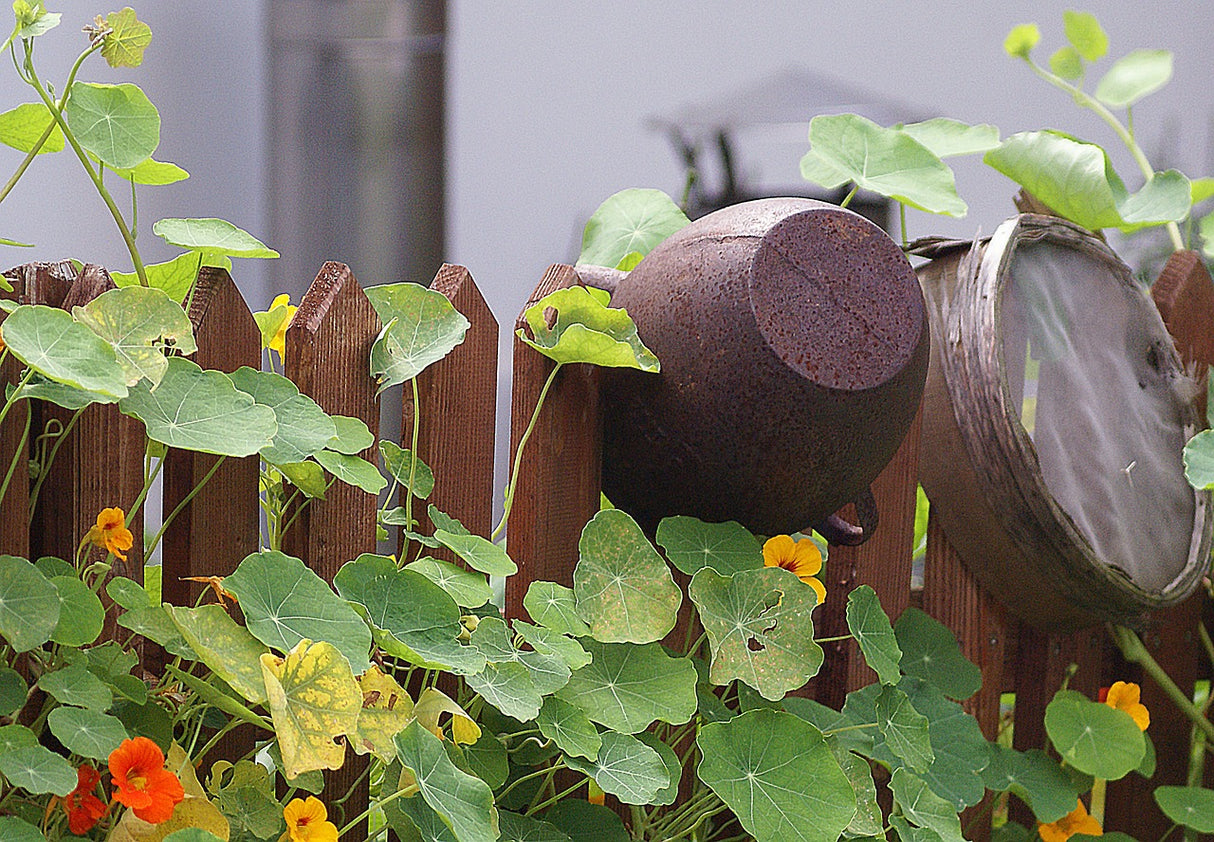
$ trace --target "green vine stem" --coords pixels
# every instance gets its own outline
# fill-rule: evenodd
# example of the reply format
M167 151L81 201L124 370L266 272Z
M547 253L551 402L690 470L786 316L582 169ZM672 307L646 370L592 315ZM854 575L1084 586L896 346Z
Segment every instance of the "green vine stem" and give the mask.
M554 366L544 383L527 426L519 441L511 471L503 512L501 519L490 535L490 540L495 541L505 527L512 509L523 454L526 445L536 425L547 394L558 373L562 368L563 364L558 362Z
M11 481L22 458L25 454L25 450L29 437L31 422L31 413L27 413L23 433L3 480L0 484L0 502L4 499Z
M1025 55L1024 59L1035 74L1053 86L1070 95L1078 106L1091 110L1111 128L1128 150L1145 178L1149 180L1154 176L1154 169L1134 137L1132 129L1132 118L1127 107L1127 118L1131 127L1124 126L1108 108L1078 87L1037 64L1030 58ZM1178 224L1174 222L1170 222L1165 225L1175 251L1182 251L1185 247Z
M1137 634L1132 630L1122 626L1112 625L1109 629L1110 634L1126 660L1141 666L1178 708L1204 735L1208 741L1214 741L1214 723L1211 723L1176 684L1149 652Z
M210 480L228 457L220 455L201 480L195 484L188 494L184 497L164 520L152 539L145 549L145 559L151 557L155 551L164 534L173 521Z
M145 287L149 286L144 265L138 251L132 234L114 200L105 186L99 171L94 169L89 160L88 156L71 131L61 112L63 105L67 100L66 93L61 103L56 104L39 80L32 62L32 50L26 46L25 68L28 75L26 81L32 86L48 109L75 153L115 222L131 257L134 269L140 284ZM80 61L89 54L102 46L99 42L82 54ZM70 93L71 78L66 89Z

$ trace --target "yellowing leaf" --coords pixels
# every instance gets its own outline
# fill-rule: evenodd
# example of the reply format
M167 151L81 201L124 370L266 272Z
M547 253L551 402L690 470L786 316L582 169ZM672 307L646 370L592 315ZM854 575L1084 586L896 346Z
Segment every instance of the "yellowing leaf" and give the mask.
M136 817L130 810L126 811L107 839L108 842L160 842L173 833L189 828L198 828L209 832L225 842L230 838L230 826L222 813L207 799L187 795L176 807L170 819L160 824L151 824Z
M362 692L362 704L355 731L351 736L351 744L358 755L372 753L386 762L394 761L396 754L393 737L413 719L414 705L410 696L392 677L373 665L367 672L357 679Z
M136 14L132 8L126 7L120 11L110 13L105 20L105 25L111 31L104 37L101 55L111 67L137 67L142 63L144 52L152 40L152 32L149 26L136 18Z
M346 660L333 645L323 641L315 643L304 638L283 659L267 653L261 656L262 669L266 684L268 703L283 759L284 773L289 781L305 771L340 768L344 760L344 747L335 742L335 737L356 731L363 696Z
M474 744L480 736L481 730L474 720L455 702L437 689L427 688L420 695L414 708L414 717L424 728L438 736L442 735L439 720L443 713L450 713L452 717L452 734L455 742L463 744Z

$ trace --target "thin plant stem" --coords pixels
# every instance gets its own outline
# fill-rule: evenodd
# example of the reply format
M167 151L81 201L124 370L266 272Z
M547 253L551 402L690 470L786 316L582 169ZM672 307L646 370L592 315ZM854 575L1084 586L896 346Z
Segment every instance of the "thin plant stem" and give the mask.
M17 383L14 395L31 381L34 373L33 369L27 369L21 380ZM7 415L15 404L17 399L12 398L7 400L0 410L0 424L2 424Z
M395 791L386 797L376 800L361 813L345 824L338 832L339 839L364 819L368 818L375 809L381 809L385 805L402 797L411 797L417 791L409 788L403 788ZM382 830L374 835L381 835Z
M1111 635L1125 659L1129 662L1139 664L1173 702L1182 713L1200 729L1208 741L1214 742L1214 725L1201 712L1175 683L1149 652L1135 632L1123 626L1111 625L1109 629Z
M502 516L500 521L491 533L490 540L496 540L506 525L511 511L517 485L520 468L525 447L536 425L547 394L558 373L564 365L558 362L554 366L544 383L526 429L520 439L515 455Z
M902 245L905 249L909 244L907 232L906 211L906 205L903 201L898 203L899 209Z
M128 528L143 504L155 480L159 475L164 466L166 459L162 457L156 460L156 465L146 479L142 489L140 491L125 518L125 526Z
M145 550L145 558L151 557L167 529L180 513L202 489L214 475L227 458L221 455L203 477L177 505L173 510L164 520L150 543Z
M27 413L24 428L22 435L6 473L3 481L0 485L0 502L4 499L11 481L16 471L17 467L25 456L24 451L28 442L31 424L32 413Z
M48 475L60 448L83 413L85 408L81 408L74 413L67 425L62 427L61 432L56 435L55 442L52 446L49 453L40 468L39 475L30 494L29 511L29 518L31 522L42 487Z
M858 192L859 187L858 182L838 205L842 208L847 208L852 200Z
M565 790L529 807L525 815L530 816L541 811L549 806L558 802L567 796L572 794L578 789L587 784L588 778L570 787Z

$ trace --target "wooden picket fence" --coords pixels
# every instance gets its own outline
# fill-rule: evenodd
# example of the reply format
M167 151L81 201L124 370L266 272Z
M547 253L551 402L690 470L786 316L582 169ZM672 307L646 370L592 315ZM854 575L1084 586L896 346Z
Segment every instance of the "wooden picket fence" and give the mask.
M1069 686L1090 695L1118 679L1139 681L1153 717L1150 733L1158 754L1158 773L1149 783L1133 775L1108 787L1106 826L1142 839L1158 838L1169 825L1150 797L1154 785L1187 783L1191 729L1155 684L1118 659L1101 627L1063 636L1041 632L1010 617L963 566L936 521L930 521L923 588L912 592L911 576L920 419L916 420L900 449L874 484L882 525L871 540L859 547L831 547L825 575L829 598L817 615L817 636L845 634L845 594L862 583L873 586L891 617L916 604L954 630L966 655L983 669L983 689L966 704L992 739L1000 725L1000 694L1015 692L1014 747L1025 749L1044 746L1043 708L1076 663ZM522 599L531 580L547 579L571 585L581 528L599 509L600 438L598 372L590 366L569 365L554 382L522 463L506 547L520 569L506 584L506 616L525 616ZM482 536L491 528L499 327L466 268L444 264L432 283L472 322L465 342L419 377L421 416L419 455L437 475L431 501ZM0 554L70 557L102 507L130 504L143 484L144 439L140 426L110 406L92 406L64 439L31 517L16 484L0 506ZM360 418L378 436L380 410L366 360L381 323L348 266L327 262L309 289L286 335L285 374L326 411ZM203 586L183 577L225 575L258 546L258 462L252 458L227 460L174 520L163 542L163 597L177 604L194 602ZM284 549L330 581L342 562L376 549L375 497L340 482L306 507L285 538ZM226 371L262 365L258 327L229 274L221 269L203 269L190 309L201 366ZM1187 362L1214 365L1214 290L1195 256L1155 284L1156 300ZM1187 693L1208 672L1195 629L1208 600L1200 596L1151 618L1143 635L1151 651ZM110 287L106 273L89 267L77 280L66 263L21 267L10 299L71 309ZM514 339L510 445L513 454L553 362ZM851 641L828 644L825 665L808 689L819 701L838 707L847 692L875 680ZM53 405L21 405L0 431L0 466L8 466L18 449L41 446L33 440L48 423L66 425L72 415ZM163 512L172 512L213 465L216 457L173 450L163 468ZM553 290L582 283L574 267L553 264L536 285L527 306ZM141 518L134 519L135 547L122 574L139 580L143 572ZM970 839L989 839L988 804L971 809ZM351 788L363 767L351 762L329 777L337 792ZM415 412L406 390L400 437L408 442ZM11 358L0 372L0 382L14 382L20 365ZM1031 824L1030 814L1013 807L1013 817ZM374 446L361 455L375 460Z

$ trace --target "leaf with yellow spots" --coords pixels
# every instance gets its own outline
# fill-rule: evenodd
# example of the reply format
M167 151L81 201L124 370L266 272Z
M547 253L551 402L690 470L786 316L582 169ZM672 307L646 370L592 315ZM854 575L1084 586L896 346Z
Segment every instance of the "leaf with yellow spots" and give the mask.
M357 680L362 692L362 707L359 712L356 730L351 736L351 743L357 754L372 753L385 762L391 762L397 756L392 738L413 719L414 707L412 699L393 677L384 673L376 666L372 667Z
M267 653L260 658L268 699L268 704L282 754L284 774L289 781L305 771L340 768L344 759L344 747L334 741L336 737L356 731L363 696L346 660L333 644L302 639L283 659Z

